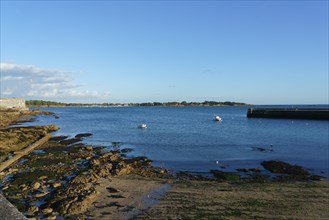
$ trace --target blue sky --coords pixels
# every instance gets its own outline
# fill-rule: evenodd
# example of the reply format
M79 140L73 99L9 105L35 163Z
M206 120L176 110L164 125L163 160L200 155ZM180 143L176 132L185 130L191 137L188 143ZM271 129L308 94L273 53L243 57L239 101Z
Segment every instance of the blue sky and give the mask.
M69 102L98 102L201 101L207 100L244 102L255 104L328 104L328 1L136 1L1 1L1 97L18 97Z

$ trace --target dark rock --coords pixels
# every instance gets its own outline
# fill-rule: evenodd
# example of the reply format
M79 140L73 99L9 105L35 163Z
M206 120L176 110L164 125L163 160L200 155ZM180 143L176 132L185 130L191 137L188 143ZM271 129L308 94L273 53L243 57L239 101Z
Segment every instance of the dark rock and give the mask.
M63 140L58 143L65 145L70 145L81 141L81 139L79 138L70 138L72 139Z
M123 153L128 153L134 151L132 148L125 148L120 151Z
M94 135L90 133L80 133L82 134L78 134L74 137L77 138L88 137Z
M115 195L117 194L108 196L108 198L127 198L121 195Z
M308 178L310 179L308 180L319 181L324 178L324 177L317 175L312 175Z
M269 182L271 180L270 176L264 174L258 173L253 173L250 175L250 179L249 177L248 181L258 183L262 183Z
M82 148L83 147L84 149L85 145L82 143L78 143L76 144L70 145L70 147L77 147L80 148L78 147Z
M268 170L273 173L289 174L294 175L304 176L308 176L309 174L309 172L305 170L301 167L296 165L292 165L288 163L285 162L272 160L273 161L264 161L260 164L267 170Z
M117 202L109 202L111 203L107 203L106 206L109 207L113 206L120 207L125 207L121 205Z
M266 152L272 152L273 150L272 146L270 146L269 149L261 147L252 147L253 151Z
M50 138L50 141L60 141L64 140L69 136L57 136Z
M253 147L252 149L255 151L263 152L267 151L267 149L260 147Z
M256 168L247 168L249 169L245 168L240 168L236 170L239 172L245 172L243 173L251 172L260 173L261 172L260 169Z
M109 193L118 193L119 191L118 190L111 187L107 187L106 189L107 189Z

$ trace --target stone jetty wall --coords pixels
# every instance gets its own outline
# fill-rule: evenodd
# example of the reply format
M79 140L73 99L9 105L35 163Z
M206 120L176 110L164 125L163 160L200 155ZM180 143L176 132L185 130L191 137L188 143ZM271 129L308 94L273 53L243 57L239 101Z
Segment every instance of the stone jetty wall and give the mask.
M321 120L329 120L329 109L307 109L305 108L301 109L297 108L283 109L279 108L249 108L247 113L247 117L250 118L277 118L296 119L300 119Z
M25 99L21 98L0 98L0 108L6 108L23 109L27 109L25 102Z
M0 219L9 220L25 220L27 219L22 213L18 211L16 207L15 207L0 193Z

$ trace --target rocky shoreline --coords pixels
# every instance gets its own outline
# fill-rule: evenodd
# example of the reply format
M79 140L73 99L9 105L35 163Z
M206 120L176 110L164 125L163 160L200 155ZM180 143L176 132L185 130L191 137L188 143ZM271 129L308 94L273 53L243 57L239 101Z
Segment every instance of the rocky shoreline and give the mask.
M316 194L322 199L321 194L329 192L328 181L319 176L312 175L301 167L278 161L263 161L263 167L271 172L281 174L274 177L262 174L258 169L240 169L240 173L248 173L249 178L242 178L239 173L231 173L215 170L211 171L214 177L208 177L181 172L175 175L167 170L152 166L152 161L145 157L130 158L125 155L130 149L120 149L116 144L109 148L88 146L81 143L84 138L88 138L92 133L78 134L72 138L65 136L54 137L34 150L0 173L0 185L3 195L28 218L33 219L97 219L101 218L110 219L115 215L117 219L140 218L147 218L166 217L165 213L158 214L169 207L162 207L166 200L175 203L170 196L173 190L157 199L162 201L160 206L142 205L147 200L139 201L142 196L149 198L153 189L171 185L175 190L188 188L192 191L201 188L207 192L220 186L226 188L228 183L230 187L238 184L240 188L248 188L252 184L269 184L273 187L283 188L283 184L303 185L310 184L309 190L315 188L320 191ZM51 113L38 111L21 113L11 111L2 113L1 117L7 118L6 122L1 124L0 135L1 142L0 153L1 163L14 155L16 151L24 148L49 133L58 129L56 126L8 127L11 123L21 122L19 118L26 120L26 116L30 117L36 114L46 114L51 115ZM193 204L194 197L191 194L185 204ZM183 208L176 210L176 218L181 215ZM217 198L212 198L210 193L208 198L215 202ZM209 184L209 189L203 189L204 184ZM187 218L200 219L196 216L192 215ZM228 217L234 217L236 213L231 213ZM190 195L187 191L183 196ZM105 203L100 206L94 204ZM118 190L114 185L122 189ZM319 183L314 182L316 179Z
M53 218L78 219L83 217L82 214L89 208L97 194L95 189L98 179L133 174L153 178L162 178L166 176L168 171L155 167L151 166L151 161L144 157L126 158L125 153L128 149L118 149L117 146L113 146L113 150L105 150L104 147L98 147L86 146L80 143L83 139L93 134L84 133L86 134L78 134L73 138L69 138L65 136L53 137L50 140L22 158L9 168L0 173L2 191L6 198L11 202L26 216L30 218ZM26 121L25 117L37 114L47 114L51 115L51 113L38 111L28 112L19 112L9 111L4 117L12 116L11 120L8 120L0 131L2 163L16 154L18 150L30 145L47 134L58 129L56 126L13 127L9 128L4 126L14 123L20 123ZM18 118L24 116L23 121ZM14 144L17 147L13 149Z

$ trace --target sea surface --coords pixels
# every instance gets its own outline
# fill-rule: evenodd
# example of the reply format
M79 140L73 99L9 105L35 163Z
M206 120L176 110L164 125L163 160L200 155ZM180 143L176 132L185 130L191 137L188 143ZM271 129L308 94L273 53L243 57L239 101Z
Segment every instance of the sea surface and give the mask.
M103 108L99 107L77 108L52 108L42 109L54 112L59 118L57 119L53 116L38 116L35 122L26 123L23 125L39 125L56 124L61 128L53 135L68 135L72 137L79 133L92 133L93 136L85 138L82 142L96 146L105 146L110 149L114 142L119 142L121 148L130 148L134 150L128 156L146 156L154 161L154 165L179 171L202 172L208 172L212 169L218 169L226 171L233 171L238 168L258 168L263 169L259 162L266 160L279 160L300 165L315 174L328 177L329 152L328 147L328 130L329 121L317 120L265 119L246 118L248 107L221 107L115 107ZM253 106L257 107L301 107L328 108L328 106ZM148 129L140 129L136 126L142 123L147 123ZM224 121L218 122L213 120L215 115L220 115Z

